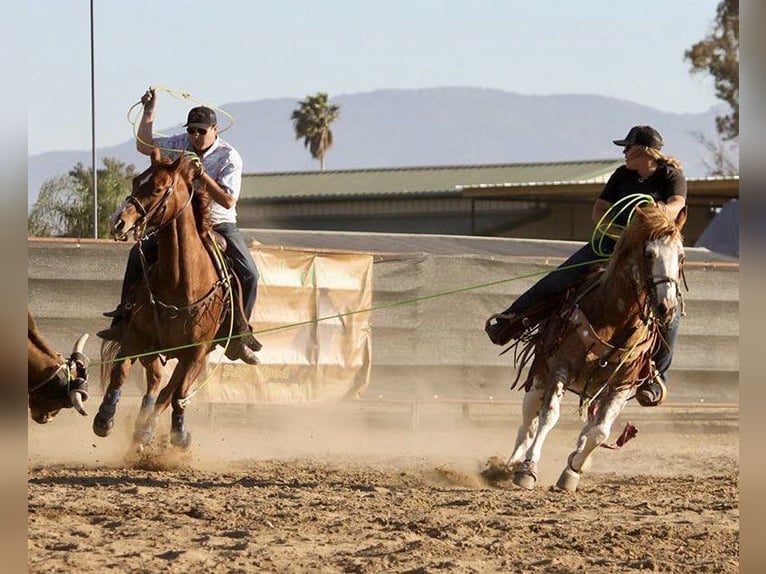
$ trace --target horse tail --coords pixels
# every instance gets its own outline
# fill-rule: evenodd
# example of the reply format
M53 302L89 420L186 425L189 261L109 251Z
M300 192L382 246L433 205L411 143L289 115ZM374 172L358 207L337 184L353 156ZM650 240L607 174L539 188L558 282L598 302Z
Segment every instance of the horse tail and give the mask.
M110 376L114 361L122 346L119 341L103 340L101 347L100 381L102 393L105 392L109 384Z

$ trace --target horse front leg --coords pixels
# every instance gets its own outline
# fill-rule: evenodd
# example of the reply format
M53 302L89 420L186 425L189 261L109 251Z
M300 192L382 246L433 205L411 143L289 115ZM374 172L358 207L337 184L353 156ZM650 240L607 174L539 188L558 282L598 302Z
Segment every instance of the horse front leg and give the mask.
M524 394L522 405L522 422L518 430L513 451L508 461L507 466L512 468L520 464L524 459L531 443L538 430L538 416L543 400L545 390L539 380L535 379L532 388Z
M538 429L528 448L524 460L518 464L513 476L513 483L523 488L531 490L534 486L537 479L537 466L540 460L543 444L548 434L558 421L560 414L560 407L569 374L568 368L560 366L551 372L549 381L552 381L545 394L538 416Z
M144 446L150 442L153 436L155 425L154 409L162 378L162 364L159 356L148 359L141 359L145 370L145 377L147 388L146 392L142 399L140 410L135 422L133 439L135 444L140 447Z
M134 360L118 357L115 360L110 371L110 381L98 411L94 418L92 426L94 433L100 437L105 437L109 435L113 428L117 405L120 399L122 385L127 378Z
M584 427L579 436L576 450L569 454L567 465L561 474L557 482L556 487L562 490L574 492L577 488L582 473L588 470L591 464L591 456L594 450L608 439L614 422L623 410L630 394L630 389L609 394L600 401L598 405L599 409L594 417Z

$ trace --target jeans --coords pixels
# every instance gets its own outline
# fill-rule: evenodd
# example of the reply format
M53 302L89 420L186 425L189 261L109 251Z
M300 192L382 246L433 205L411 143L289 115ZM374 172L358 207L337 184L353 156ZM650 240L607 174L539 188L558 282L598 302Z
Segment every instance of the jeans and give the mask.
M586 264L604 258L594 252L589 242L571 256L554 271L544 276L517 299L505 313L521 314L527 311L537 304L553 296L562 294L579 280L584 278L590 270L590 266ZM668 344L668 347L663 343L653 356L657 369L667 383L667 372L670 367L680 324L680 313L677 313L674 319L668 327L662 327L659 332ZM600 248L610 254L614 247L614 241L606 240ZM580 264L576 267L567 267Z
M242 300L246 320L250 319L256 300L259 275L256 266L245 241L236 224L232 223L220 223L212 228L226 239L226 253L231 262L234 274L239 278L242 289ZM137 242L130 250L123 280L121 298L123 302L127 301L129 292L143 280L143 273L138 245ZM142 249L148 267L156 262L158 258L158 239L156 234L142 242Z

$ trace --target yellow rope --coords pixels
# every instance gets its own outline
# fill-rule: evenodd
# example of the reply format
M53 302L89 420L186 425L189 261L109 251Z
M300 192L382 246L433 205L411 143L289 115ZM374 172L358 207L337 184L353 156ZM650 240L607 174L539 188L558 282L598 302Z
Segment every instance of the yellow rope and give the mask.
M212 104L199 99L186 92L181 92L165 86L150 86L150 88L156 92L163 91L180 100L189 100L195 103L211 108L224 115L228 120L228 125L219 129L219 135L232 127L234 123L233 116L221 108ZM157 147L163 151L174 153L190 153L186 150L167 148L157 146L152 142L147 142L140 138L138 134L139 115L132 116L133 111L139 106L144 107L140 100L130 107L127 113L127 120L131 124L134 136L137 141L148 147ZM166 137L163 133L158 132L158 135ZM141 115L144 114L142 109Z
M610 255L604 251L604 238L609 238L616 241L622 232L624 227L615 222L623 213L628 212L628 225L633 217L636 207L643 204L654 204L655 200L651 195L636 193L627 196L619 200L612 205L597 222L592 233L590 242L594 252L598 255L606 258Z
M226 343L223 349L224 355L228 348L233 333L234 323L234 314L235 310L234 303L234 293L231 287L231 282L229 273L227 273L224 258L214 237L211 237L215 253L216 258L224 271L225 282L227 286L229 295L229 313L230 317L229 324L229 330ZM193 390L187 393L186 397L179 400L179 404L182 408L186 408L194 396L204 387L208 384L222 363L222 358L219 359L214 368L209 372L204 380Z

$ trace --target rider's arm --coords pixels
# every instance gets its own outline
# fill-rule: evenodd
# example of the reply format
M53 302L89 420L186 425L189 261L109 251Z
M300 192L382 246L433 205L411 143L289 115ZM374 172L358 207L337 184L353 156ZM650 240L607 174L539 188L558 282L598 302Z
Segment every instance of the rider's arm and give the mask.
M593 206L592 213L592 220L594 225L598 223L607 211L612 207L612 203L606 200L601 198L597 198Z
M674 195L669 197L666 203L659 202L660 207L664 205L664 208L670 217L675 220L681 210L686 204L686 198L682 196L678 195Z
M150 155L154 146L153 131L153 125L155 110L155 93L153 89L150 89L142 96L141 101L143 105L143 111L137 132L136 148L138 152L146 155Z
M228 209L232 208L236 203L236 198L220 186L207 172L203 172L198 180L200 184L204 186L212 199L225 208Z

